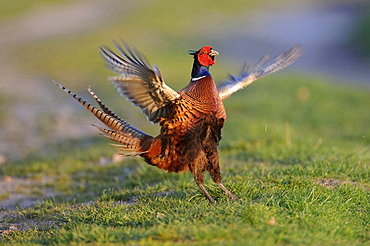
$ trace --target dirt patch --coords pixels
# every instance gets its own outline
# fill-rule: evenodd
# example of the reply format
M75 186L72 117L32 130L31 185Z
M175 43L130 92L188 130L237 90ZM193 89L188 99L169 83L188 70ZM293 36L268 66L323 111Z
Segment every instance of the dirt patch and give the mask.
M370 187L368 185L356 182L345 181L343 180L331 179L325 178L327 179L321 179L316 181L315 184L318 184L323 186L329 189L331 189L337 187L341 185L347 184L359 187L370 191Z
M59 224L54 221L46 221L32 220L28 220L21 223L1 223L0 221L0 236L5 236L17 231L24 231L33 230L44 231L49 230L53 228L55 228L59 226Z
M9 210L13 210L17 208L24 208L32 206L36 203L40 202L44 199L49 198L58 194L48 187L48 184L53 183L54 179L46 176L39 179L35 180L28 178L24 178L5 176L0 180L0 209L5 211Z

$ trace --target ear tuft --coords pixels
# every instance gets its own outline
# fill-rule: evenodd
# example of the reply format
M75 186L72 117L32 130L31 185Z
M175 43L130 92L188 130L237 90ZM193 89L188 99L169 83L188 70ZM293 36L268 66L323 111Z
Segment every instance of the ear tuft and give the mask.
M198 51L190 50L189 51L189 55L195 55L197 52Z

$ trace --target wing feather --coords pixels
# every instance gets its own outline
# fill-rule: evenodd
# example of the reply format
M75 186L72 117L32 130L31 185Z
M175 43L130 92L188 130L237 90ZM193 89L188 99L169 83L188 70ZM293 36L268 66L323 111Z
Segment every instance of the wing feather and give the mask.
M264 66L269 58L267 55L263 56L259 62L251 69L249 68L249 64L246 65L240 76L231 75L229 80L223 83L218 86L218 90L221 100L227 99L230 95L239 90L242 89L257 80L272 73L276 72L290 65L299 57L303 54L300 46L296 45L290 49L282 53L276 57L273 61L271 65Z
M106 47L101 47L101 52L103 57L113 71L120 74L120 76L109 77L120 94L125 97L136 106L140 107L142 111L152 123L157 123L160 117L164 117L168 114L169 110L166 110L172 103L176 99L180 96L178 93L165 84L161 73L156 65L150 66L145 57L136 49L123 42L121 46L118 42L113 42L118 52L118 54Z

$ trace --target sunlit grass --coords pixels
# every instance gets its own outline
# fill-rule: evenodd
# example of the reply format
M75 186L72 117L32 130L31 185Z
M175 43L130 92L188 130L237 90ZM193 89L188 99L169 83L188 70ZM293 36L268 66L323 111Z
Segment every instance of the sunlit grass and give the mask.
M9 214L2 219L3 228L13 223L32 224L34 229L14 231L3 236L9 243L55 243L72 245L86 242L160 245L164 243L175 245L221 243L236 245L296 244L315 245L359 245L370 240L368 232L370 221L369 212L369 130L366 125L370 118L367 108L369 101L369 91L343 87L328 83L319 83L293 76L279 79L266 79L231 97L226 103L229 118L224 129L220 150L222 171L225 185L242 200L232 203L210 180L206 179L206 187L217 200L217 205L211 206L195 184L190 173L178 174L169 174L147 165L141 159L129 159L117 163L101 162L100 158L113 156L114 151L103 138L89 141L78 140L62 146L49 145L50 157L35 157L0 167L1 173L16 176L36 177L47 175L55 178L47 185L59 194L34 208L20 209L17 216Z

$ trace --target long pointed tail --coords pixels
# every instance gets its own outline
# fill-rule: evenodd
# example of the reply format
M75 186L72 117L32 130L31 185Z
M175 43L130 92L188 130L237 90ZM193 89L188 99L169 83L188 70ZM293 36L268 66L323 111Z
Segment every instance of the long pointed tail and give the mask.
M90 88L87 88L89 92L100 106L102 110L100 110L85 101L67 88L60 84L54 81L50 81L70 95L84 107L89 111L98 119L108 127L109 129L102 128L94 125L96 127L105 134L106 137L120 144L115 146L125 155L137 155L146 152L154 138L147 134L132 126L127 122L121 118L106 106Z

